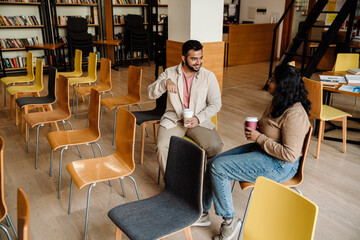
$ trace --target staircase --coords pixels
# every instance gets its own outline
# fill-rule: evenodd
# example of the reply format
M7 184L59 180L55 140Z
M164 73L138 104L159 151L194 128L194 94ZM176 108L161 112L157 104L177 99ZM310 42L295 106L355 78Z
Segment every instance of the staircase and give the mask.
M294 56L299 56L302 58L301 71L302 76L310 78L312 74L316 71L316 68L329 46L334 41L339 30L349 15L349 23L345 41L349 43L350 41L355 13L357 2L356 0L346 0L340 11L323 11L329 0L318 0L310 12L308 16L300 28L296 36L280 60L279 64L290 62ZM336 17L330 26L315 25L315 23L321 13L337 13ZM312 28L329 28L321 40L315 40L309 39L310 32ZM313 42L320 43L312 55L307 54L308 44ZM273 59L272 58L270 64L269 79L270 79L272 72ZM302 54L298 54L299 50L302 46ZM286 11L281 19L282 20L287 11ZM276 29L274 29L274 34L276 34ZM290 3L293 4L294 0ZM280 25L280 20L278 25Z

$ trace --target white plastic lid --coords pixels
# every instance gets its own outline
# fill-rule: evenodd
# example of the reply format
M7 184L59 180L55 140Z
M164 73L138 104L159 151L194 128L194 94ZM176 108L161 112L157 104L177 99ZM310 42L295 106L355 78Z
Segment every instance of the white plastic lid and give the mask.
M246 117L245 121L250 122L258 122L258 118L256 117Z

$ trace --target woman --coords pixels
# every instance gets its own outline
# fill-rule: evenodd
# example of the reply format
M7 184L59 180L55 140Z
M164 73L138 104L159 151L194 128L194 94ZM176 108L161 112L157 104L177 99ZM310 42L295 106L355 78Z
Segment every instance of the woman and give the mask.
M281 65L276 67L273 76L270 81L268 91L273 97L271 104L267 107L263 115L259 121L257 131L245 126L245 135L248 140L254 142L227 151L209 160L204 178L203 207L204 214L196 225L199 226L206 226L210 225L210 219L208 213L213 200L216 214L223 217L224 221L221 226L219 235L214 237L215 240L221 240L232 239L239 230L241 225L241 221L235 214L232 200L231 181L243 181L254 182L258 176L263 176L278 182L284 182L290 179L296 174L299 164L299 160L302 154L302 147L305 136L309 130L310 124L308 117L310 107L310 103L307 99L307 91L297 68L287 65Z

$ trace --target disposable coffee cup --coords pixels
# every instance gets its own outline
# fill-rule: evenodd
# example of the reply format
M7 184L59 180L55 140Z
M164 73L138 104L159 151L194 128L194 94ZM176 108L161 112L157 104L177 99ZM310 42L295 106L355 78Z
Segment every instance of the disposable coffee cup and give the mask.
M194 112L190 109L184 109L183 113L184 123L184 127L189 127L190 124L186 124L185 122L194 116Z
M257 129L257 125L258 121L257 117L247 117L245 120L245 126L248 127L249 127L255 130Z

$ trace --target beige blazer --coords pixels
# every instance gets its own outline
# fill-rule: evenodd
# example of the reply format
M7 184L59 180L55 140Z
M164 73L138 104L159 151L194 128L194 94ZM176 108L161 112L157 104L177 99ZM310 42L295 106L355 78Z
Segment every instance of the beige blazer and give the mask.
M199 125L209 129L214 129L215 124L211 122L211 117L221 110L221 95L219 85L214 73L210 72L202 67L198 72L195 73L191 88L189 108L194 111L194 115L199 119ZM178 86L178 93L168 93L166 110L161 120L160 125L168 129L175 127L178 121L182 120L184 107L183 106L183 78L181 69L182 63L177 66L171 67L166 69L153 84L148 87L148 94L151 99L158 99L166 90L166 80L170 79Z

